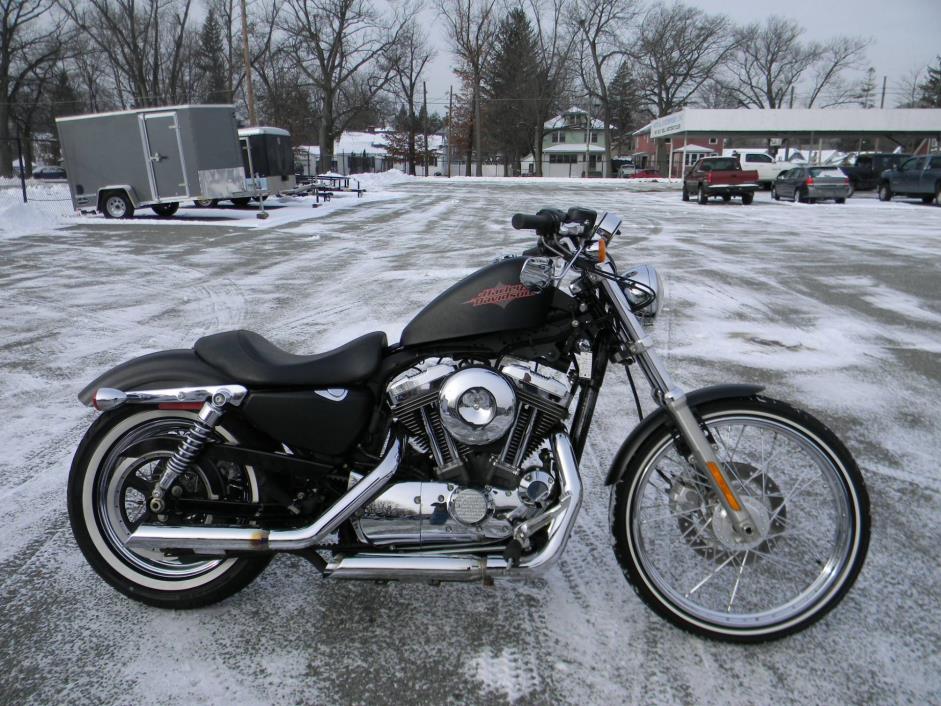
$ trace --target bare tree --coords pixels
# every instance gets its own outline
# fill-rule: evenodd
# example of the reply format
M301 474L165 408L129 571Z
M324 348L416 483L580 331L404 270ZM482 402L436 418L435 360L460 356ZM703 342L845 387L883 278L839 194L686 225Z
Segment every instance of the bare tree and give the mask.
M897 107L904 108L912 108L919 107L920 85L923 71L923 67L917 67L910 70L901 78L894 91L900 96L897 102Z
M605 150L602 176L607 176L611 161L611 125L613 117L612 102L607 85L626 53L625 38L630 34L631 26L641 10L638 0L577 0L570 7L570 18L580 35L582 52L581 75L588 93L589 105L596 97L600 105L604 122Z
M850 102L852 91L840 80L845 69L856 67L862 60L869 41L860 38L837 37L823 43L805 43L800 40L804 30L797 22L772 15L763 25L754 24L738 29L738 47L728 65L733 80L725 82L744 107L781 108L790 103L790 95L803 81L807 83L806 107L812 107L819 102L828 105Z
M32 84L32 91L36 91L36 81L58 57L61 47L59 39L61 25L48 15L53 6L51 0L0 0L0 176L12 176L12 154L10 138L10 128L13 112L21 93L27 91L27 84Z
M529 0L528 9L535 26L537 45L537 60L536 75L532 84L534 91L533 99L535 104L533 134L533 152L535 163L536 176L543 176L542 154L544 125L558 105L563 89L571 72L571 54L578 34L564 30L565 18L563 12L568 0Z
M481 145L481 135L483 131L480 106L481 98L481 85L484 68L488 61L492 50L499 19L497 13L497 0L436 0L440 15L446 26L456 54L461 63L458 72L472 87L473 117L472 122L477 152L476 175L481 177L483 156ZM468 160L468 176L470 162Z
M319 101L320 115L319 138L321 170L330 169L335 140L342 132L348 120L364 109L390 81L392 76L388 55L400 37L404 23L403 17L382 17L366 0L286 0L278 24L285 34L297 66L312 87ZM409 13L412 8L405 8L401 14Z
M192 88L185 79L186 67L196 40L193 30L187 28L193 0L59 0L60 5L75 27L108 59L115 79L118 98L124 107L137 106L154 106L188 99L192 94Z
M393 49L391 56L392 68L395 77L392 91L396 97L403 101L407 112L407 134L405 159L408 173L415 175L415 140L417 129L416 100L422 76L428 63L436 53L428 47L428 36L419 26L414 18L408 22L401 35L400 41Z
M638 32L636 48L632 53L636 62L635 70L643 99L648 103L656 116L667 115L686 106L726 61L737 46L736 39L730 30L728 18L721 15L708 15L701 10L679 3L668 5L661 3L652 7L646 14Z

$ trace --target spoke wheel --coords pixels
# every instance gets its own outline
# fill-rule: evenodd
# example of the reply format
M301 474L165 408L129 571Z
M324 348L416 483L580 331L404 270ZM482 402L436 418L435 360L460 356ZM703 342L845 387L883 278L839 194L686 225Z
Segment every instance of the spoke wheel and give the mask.
M77 450L69 477L68 500L70 521L77 543L94 571L123 594L152 605L174 608L191 608L212 604L243 588L267 566L270 556L228 558L199 556L170 550L132 549L126 546L127 539L141 523L214 524L214 517L204 514L156 516L147 508L151 490L161 475L172 452L158 450L131 456L127 452L136 443L150 439L181 438L196 417L192 412L140 409L120 410L98 416ZM260 502L259 486L253 469L232 464L216 464L197 458L174 485L174 496L193 499L229 499L246 502ZM215 430L216 442L243 443L251 434L225 419Z
M861 476L849 452L825 426L805 413L773 400L759 398L715 403L698 410L730 482L753 521L755 536L738 538L709 481L685 460L671 431L662 426L639 451L615 488L613 523L618 559L639 595L660 614L685 629L719 639L738 641L759 641L777 638L801 629L819 619L842 599L860 571L868 545L869 525L868 500Z

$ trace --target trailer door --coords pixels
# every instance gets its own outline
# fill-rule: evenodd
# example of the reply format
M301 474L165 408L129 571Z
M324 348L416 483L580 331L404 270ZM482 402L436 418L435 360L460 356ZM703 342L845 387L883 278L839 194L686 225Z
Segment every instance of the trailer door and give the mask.
M148 160L155 200L171 199L190 195L186 180L184 161L176 114L170 113L152 113L143 115L143 128Z

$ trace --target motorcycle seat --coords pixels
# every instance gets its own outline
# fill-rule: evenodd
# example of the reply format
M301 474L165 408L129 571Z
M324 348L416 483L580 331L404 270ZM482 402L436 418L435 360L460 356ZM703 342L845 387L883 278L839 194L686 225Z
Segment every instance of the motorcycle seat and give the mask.
M194 349L198 357L231 378L232 382L250 386L302 386L323 387L340 386L359 382L371 376L379 367L382 350L388 343L384 332L373 332L355 339L333 350L315 355L295 355L283 350L257 333L245 330L236 330L203 337L196 341Z

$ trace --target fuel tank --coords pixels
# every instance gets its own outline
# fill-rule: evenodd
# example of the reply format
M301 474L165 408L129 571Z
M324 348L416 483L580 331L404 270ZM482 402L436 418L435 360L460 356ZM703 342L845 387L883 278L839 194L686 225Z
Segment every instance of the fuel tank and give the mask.
M407 346L493 333L538 327L546 321L552 300L552 290L533 292L520 282L520 272L526 257L514 257L498 261L479 270L458 282L433 300L407 325L402 334L401 343Z

